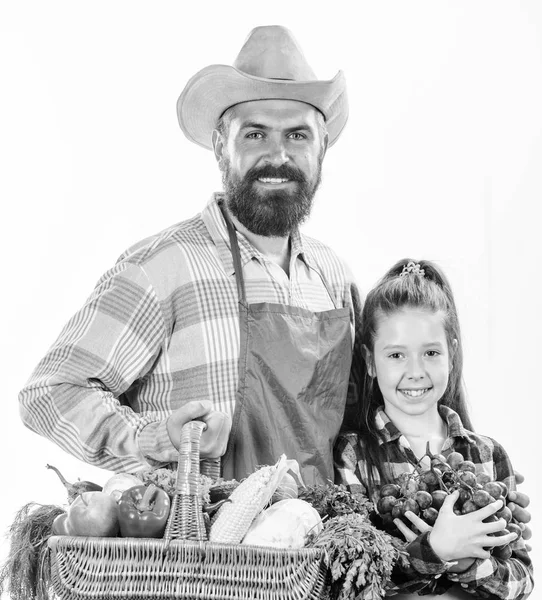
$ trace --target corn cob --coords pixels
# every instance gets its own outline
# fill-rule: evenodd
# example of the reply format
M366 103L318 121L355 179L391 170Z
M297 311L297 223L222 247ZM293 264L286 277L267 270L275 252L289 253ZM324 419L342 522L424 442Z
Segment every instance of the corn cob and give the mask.
M210 542L237 544L241 542L253 521L268 503L288 468L286 456L282 455L275 465L262 467L253 473L238 485L229 498L230 502L224 503L217 513L212 521L209 538Z

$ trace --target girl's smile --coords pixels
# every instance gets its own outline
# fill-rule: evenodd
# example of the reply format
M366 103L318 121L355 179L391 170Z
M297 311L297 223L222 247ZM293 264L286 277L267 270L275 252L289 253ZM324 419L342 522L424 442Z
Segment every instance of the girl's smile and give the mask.
M432 389L431 387L424 387L426 388L417 389L413 389L401 388L399 391L405 395L410 398L418 398L418 399L425 395L428 391Z

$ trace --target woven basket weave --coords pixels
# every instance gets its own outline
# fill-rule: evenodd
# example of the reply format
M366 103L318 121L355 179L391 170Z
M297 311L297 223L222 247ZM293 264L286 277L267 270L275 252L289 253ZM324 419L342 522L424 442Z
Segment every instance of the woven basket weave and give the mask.
M176 488L167 527L163 539L77 537L73 536L52 536L49 541L53 585L55 594L62 600L113 599L148 600L152 599L213 600L255 599L262 600L320 600L325 596L326 580L326 569L322 550L313 548L293 550L213 543L207 542L199 491L200 460L199 453L199 442L204 425L194 420L183 427L177 474ZM201 461L201 471L215 479L219 473L220 463Z

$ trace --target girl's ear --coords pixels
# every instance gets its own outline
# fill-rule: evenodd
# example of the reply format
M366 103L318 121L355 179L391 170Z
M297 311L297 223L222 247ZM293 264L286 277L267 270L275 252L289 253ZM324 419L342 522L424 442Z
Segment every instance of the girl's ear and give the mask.
M376 376L376 372L374 364L373 354L372 353L365 344L362 347L362 351L364 359L366 363L367 369L368 374L373 378Z
M449 361L449 368L451 372L451 370L453 366L453 360L458 347L458 341L457 339L453 339L451 345Z

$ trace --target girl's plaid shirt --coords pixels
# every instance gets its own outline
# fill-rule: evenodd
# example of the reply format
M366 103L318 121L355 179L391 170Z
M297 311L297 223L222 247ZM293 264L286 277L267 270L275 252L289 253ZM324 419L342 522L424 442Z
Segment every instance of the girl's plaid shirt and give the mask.
M469 569L461 573L448 573L449 563L444 562L433 552L428 539L429 533L424 533L407 546L412 569L407 572L395 572L394 577L394 587L389 591L389 595L400 592L441 593L457 582L475 597L508 600L521 600L529 596L533 588L533 571L531 561L522 538L511 544L513 552L511 559L503 560L492 557L488 559L477 559ZM448 427L448 437L441 452L445 456L456 450L475 464L477 473L485 472L494 480L502 481L512 490L516 489L514 473L511 463L503 447L491 438L477 434L464 428L458 414L449 408L441 406L439 410ZM364 458L363 442L355 432L347 432L339 436L334 449L336 483L346 485L352 492L367 492L367 464ZM385 472L392 481L404 473L413 473L413 465L417 460L407 440L390 420L382 408L376 414L376 426L383 436L380 445L386 445L389 461L384 466ZM380 485L380 477L374 469L373 476L376 486Z

